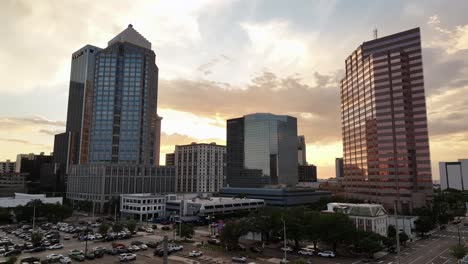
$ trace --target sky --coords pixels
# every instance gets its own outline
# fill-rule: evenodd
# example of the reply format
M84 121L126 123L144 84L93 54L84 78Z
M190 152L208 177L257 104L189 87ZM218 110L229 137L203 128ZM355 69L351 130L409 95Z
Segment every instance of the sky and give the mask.
M334 160L342 155L340 113L339 82L343 76L344 59L363 42L372 39L374 28L382 36L417 27L421 27L425 83L433 177L436 181L439 177L438 162L467 158L468 142L468 19L468 1L410 1L362 1L301 1L251 0L239 1L219 0L162 1L142 0L118 1L2 0L0 4L0 154L0 160L15 159L17 153L50 153L53 148L53 135L64 131L66 119L71 60L71 54L88 43L105 49L109 40L122 31L130 24L152 43L159 69L158 115L162 116L161 160L164 164L164 154L174 151L174 145L195 142L215 142L225 145L226 119L256 112L267 112L297 116L299 134L305 135L307 147L307 161L318 166L318 178L335 177Z

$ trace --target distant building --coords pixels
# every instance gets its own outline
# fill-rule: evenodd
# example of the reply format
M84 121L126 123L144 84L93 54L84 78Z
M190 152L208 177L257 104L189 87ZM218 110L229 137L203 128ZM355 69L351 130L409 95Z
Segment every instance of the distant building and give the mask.
M297 127L297 119L293 117L284 115L276 115L265 113L256 113L233 119L227 120L227 186L234 187L247 187L256 188L270 185L295 186L298 180L297 172L298 174Z
M439 162L440 180L440 186L441 190L452 189L463 190L468 190L468 159L459 159L458 162Z
M23 206L34 200L39 200L43 203L51 204L55 204L57 203L62 204L63 202L63 198L61 197L46 197L46 195L42 194L33 194L15 193L13 197L4 198L0 198L0 208L12 208L18 206Z
M345 60L345 75L341 82L341 110L345 188L347 197L359 199L383 204L387 209L392 209L396 201L399 212L410 213L415 209L426 206L431 202L433 193L426 106L420 28L416 28L364 42Z
M191 193L218 192L224 185L225 181L226 151L226 147L212 143L208 144L202 143L194 143L187 145L177 145L175 148L176 185L176 192Z
M70 170L67 182L67 198L75 202L80 201L90 201L96 204L96 211L103 212L108 205L110 201L114 199L120 199L120 194L147 193L160 193L162 194L175 192L175 167L143 165L121 164L99 163L97 164L75 165L70 166Z
M343 178L332 178L324 180L320 180L319 189L323 191L327 191L332 193L333 196L336 196L345 198L346 195L343 180Z
M13 196L15 192L16 193L22 193L26 192L25 175L26 174L21 174L13 172L8 172L10 173L4 173L0 174L0 197L6 197Z
M297 148L298 152L298 164L301 166L307 165L306 154L306 149L305 138L303 135L299 135L301 136L298 136L298 144Z
M343 158L336 158L335 160L335 164L336 178L342 178L344 175L343 162Z
M41 175L41 171L43 166L47 166L53 163L53 155L45 155L43 152L38 155L32 153L30 154L20 154L17 156L16 169L18 173L25 175L25 180L27 183L27 189L28 193L41 193L42 191L40 185Z
M165 195L149 193L139 193L137 194L124 194L120 195L120 208L121 218L125 219L129 217L138 221L146 221L155 218L164 217L166 212L166 199Z
M348 215L349 217L354 223L357 229L374 232L383 236L387 236L388 217L388 213L382 205L378 204L361 204L339 203L327 203L327 210L323 212L332 213L339 212Z
M204 198L198 197L190 199L185 199L178 197L174 199L169 198L167 201L167 214L175 213L183 218L185 216L194 216L203 217L224 214L222 215L230 214L241 211L254 211L264 207L266 203L261 199L234 198L218 197L206 197Z
M15 172L15 170L16 162L13 162L9 160L5 160L7 161L0 162L0 174L6 173L10 173Z
M165 166L175 166L175 153L167 153L166 155L165 162Z
M400 233L403 232L407 234L409 238L413 240L417 238L416 226L415 223L418 219L420 217L416 216L409 216L399 215L396 217L393 215L389 215L388 218L388 226L393 225L396 229L396 219L398 222L398 228Z
M317 202L323 198L330 198L332 193L325 191L318 191L308 188L237 188L227 187L220 190L219 195L223 197L243 197L251 199L259 199L264 200L266 205L285 207L306 205Z
M317 168L315 165L311 164L309 165L299 165L298 168L298 182L316 182L317 180Z

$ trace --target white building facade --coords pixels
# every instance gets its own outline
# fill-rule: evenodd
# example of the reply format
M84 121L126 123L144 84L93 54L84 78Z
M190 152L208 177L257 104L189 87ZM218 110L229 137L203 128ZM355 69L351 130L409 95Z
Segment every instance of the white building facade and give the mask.
M343 213L348 215L351 220L355 223L357 229L374 232L383 236L387 236L388 220L388 214L382 205L378 204L361 204L339 203L328 203L326 212L332 213L339 212Z
M122 219L130 218L134 219L138 221L146 221L150 219L157 218L165 216L166 208L166 198L164 195L147 193L143 193L139 194L124 194L120 195L120 210Z
M188 145L179 145L175 147L176 186L176 192L183 193L196 193L217 192L225 185L226 147L215 143L206 144L204 143L193 143Z
M439 162L440 180L440 186L441 190L450 189L464 190L468 190L468 159L459 159L458 162Z

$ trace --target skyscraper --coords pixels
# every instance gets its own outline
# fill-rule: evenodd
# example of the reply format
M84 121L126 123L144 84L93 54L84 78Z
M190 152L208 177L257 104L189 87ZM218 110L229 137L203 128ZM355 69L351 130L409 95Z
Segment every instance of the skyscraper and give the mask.
M91 117L89 154L88 161L93 162L129 163L134 164L155 164L155 156L160 157L154 152L160 148L155 145L160 142L156 137L156 127L159 122L157 112L158 68L155 63L155 54L151 49L151 43L130 26L107 43L108 47L100 51L96 55Z
M346 72L341 84L341 102L345 187L348 197L383 203L388 208L393 208L394 202L404 213L425 205L432 196L432 183L427 125L420 33L419 27L407 31L365 42L354 51L346 60Z
M342 178L344 175L343 158L335 158L335 166L336 178Z
M267 185L278 185L295 186L298 180L297 139L297 122L296 118L289 116L258 113L234 119L227 120L227 185L230 187L261 187Z
M298 139L298 144L297 148L298 152L298 164L301 165L307 165L306 156L306 149L305 138L303 135L299 135L297 141Z

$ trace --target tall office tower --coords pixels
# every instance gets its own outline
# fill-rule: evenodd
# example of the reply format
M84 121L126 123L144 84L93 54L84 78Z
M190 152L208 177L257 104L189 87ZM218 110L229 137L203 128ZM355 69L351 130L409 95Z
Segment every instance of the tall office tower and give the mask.
M343 162L343 158L335 158L335 166L336 178L342 178L344 175L344 169Z
M298 160L298 164L302 166L307 165L306 156L306 149L305 138L303 135L299 135L297 139L297 148Z
M346 59L346 74L341 83L341 101L344 165L344 184L348 197L383 203L387 208L392 209L395 202L403 213L409 212L414 208L423 207L432 197L432 183L425 100L420 33L419 27L407 31L365 42Z
M108 43L108 47L100 51L96 55L94 85L92 103L90 135L89 162L103 162L141 164L154 164L158 140L156 139L157 113L158 68L155 63L155 54L151 49L151 43L130 26Z
M225 184L226 146L218 145L214 143L207 144L203 143L192 143L188 145L177 145L175 148L175 156L174 154L176 171L176 192L191 193L218 192Z
M267 114L268 113L257 113L238 118L227 120L227 185L230 187L250 187L255 188L267 185L276 185L295 186L298 180L297 139L297 119L291 116Z
M167 153L165 157L165 166L175 166L175 153Z

